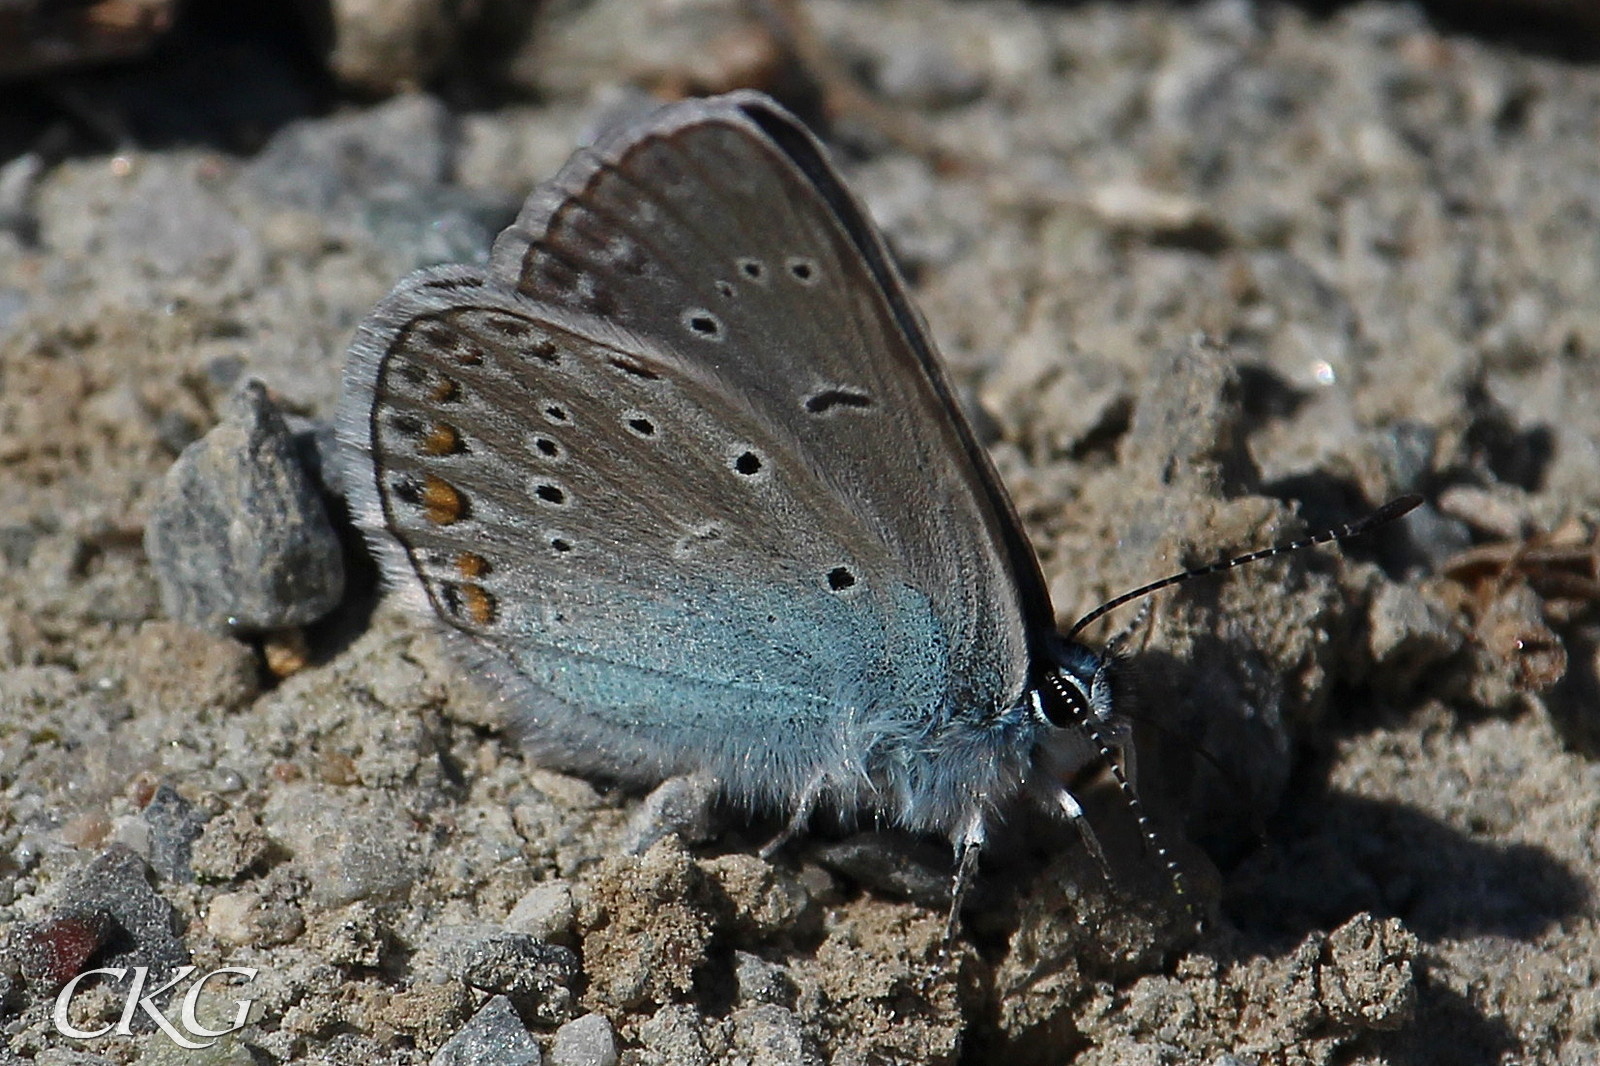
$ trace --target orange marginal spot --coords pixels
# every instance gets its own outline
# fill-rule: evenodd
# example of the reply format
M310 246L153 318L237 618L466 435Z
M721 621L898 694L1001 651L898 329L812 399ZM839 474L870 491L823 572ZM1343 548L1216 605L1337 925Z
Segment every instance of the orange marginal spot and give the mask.
M439 380L430 392L430 399L437 403L445 403L454 402L460 398L460 386L458 382L447 376L441 374Z
M466 612L473 622L481 626L489 626L495 621L497 610L497 600L480 585L467 583L459 586L459 593Z
M457 571L463 576L471 579L480 578L487 575L491 570L489 562L482 556L472 552L462 552L456 557L455 564Z
M442 421L434 423L430 431L422 440L419 446L420 453L429 456L442 456L455 454L463 450L461 434L454 426Z
M426 518L435 524L450 525L463 518L467 510L467 500L463 493L441 478L428 473L423 480L422 503Z

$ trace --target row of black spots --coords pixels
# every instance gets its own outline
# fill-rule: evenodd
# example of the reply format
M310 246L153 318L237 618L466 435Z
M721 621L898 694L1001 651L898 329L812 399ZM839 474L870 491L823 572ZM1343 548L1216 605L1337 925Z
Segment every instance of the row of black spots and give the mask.
M395 380L405 388L398 390L412 400L423 400L434 405L445 406L456 404L463 398L464 390L459 380L441 371L434 370L415 360L397 357L389 362L381 384L386 385Z
M540 457L551 462L560 462L567 458L567 449L551 434L535 434L528 440L529 447ZM631 410L622 414L623 425L634 435L643 439L654 438L658 433L657 423L645 413ZM564 420L552 416L547 411L547 418L559 424ZM566 410L560 409L563 415Z
M543 327L533 319L506 311L475 311L463 315L463 320L480 334L520 357L523 362L534 361L553 367L561 365L562 357L557 342L543 334Z
M837 409L866 409L872 407L874 402L869 394L855 389L840 387L830 387L814 393L803 400L802 406L809 414L824 415Z
M823 274L817 260L808 256L787 256L784 261L784 272L794 280L809 287L821 281ZM768 267L763 260L752 257L741 257L735 260L735 266L738 274L747 280L762 285L767 285L770 280Z
M840 565L830 569L826 576L827 585L833 593L843 593L855 587L857 583L857 579L854 573L849 567Z

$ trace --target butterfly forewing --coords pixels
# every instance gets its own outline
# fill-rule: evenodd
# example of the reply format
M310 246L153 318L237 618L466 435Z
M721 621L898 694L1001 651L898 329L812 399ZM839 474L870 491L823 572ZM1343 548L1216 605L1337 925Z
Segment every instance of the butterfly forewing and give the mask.
M520 220L497 241L492 269L498 280L542 301L595 311L653 337L669 339L788 436L833 492L908 569L920 591L935 602L950 641L964 658L956 673L968 690L951 693L954 711L980 711L1018 697L1026 674L1025 625L1049 623L1049 608L1034 560L992 470L956 411L920 320L875 233L804 128L759 96L739 95L679 106L580 153L557 178L531 198Z

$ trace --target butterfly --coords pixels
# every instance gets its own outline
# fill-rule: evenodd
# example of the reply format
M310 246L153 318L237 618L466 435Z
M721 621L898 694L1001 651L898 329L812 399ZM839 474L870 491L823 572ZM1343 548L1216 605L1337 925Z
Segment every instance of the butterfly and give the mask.
M432 266L406 277L362 323L349 352L338 419L350 505L394 589L418 612L442 625L468 665L492 678L517 709L534 753L553 766L614 779L649 781L689 772L710 774L733 801L786 813L793 833L819 808L875 816L907 830L944 835L958 854L953 918L991 827L1019 802L1040 805L1086 826L1069 782L1090 765L1108 765L1139 810L1105 654L1059 632L1039 563L991 462L974 434L886 243L808 128L764 94L741 92L668 105L578 151L497 239L486 267Z

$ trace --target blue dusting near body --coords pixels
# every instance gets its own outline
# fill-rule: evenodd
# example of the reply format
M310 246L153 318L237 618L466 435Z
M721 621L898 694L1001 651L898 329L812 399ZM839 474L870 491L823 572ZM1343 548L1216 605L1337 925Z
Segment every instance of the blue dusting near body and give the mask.
M590 640L569 629L558 643L519 646L514 668L529 688L530 738L537 748L545 731L559 748L577 753L580 764L633 760L643 772L710 771L735 802L790 813L815 781L823 782L822 801L846 811L865 805L908 829L955 833L1008 798L1018 785L1033 749L1035 725L996 668L973 667L993 659L969 648L956 655L926 596L904 585L851 597L793 595L793 590L745 591L734 600L726 590L706 591L686 613L683 604L609 606ZM631 777L628 766L617 765L612 772Z

